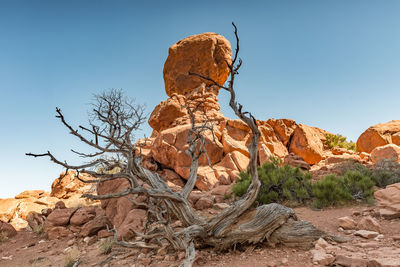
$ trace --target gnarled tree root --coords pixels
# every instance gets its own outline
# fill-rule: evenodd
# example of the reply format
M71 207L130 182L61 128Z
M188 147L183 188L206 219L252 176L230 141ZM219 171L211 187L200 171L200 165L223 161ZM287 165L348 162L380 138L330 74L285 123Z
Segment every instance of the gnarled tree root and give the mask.
M341 240L318 229L309 222L299 220L296 215L293 209L287 207L276 203L263 205L254 210L249 211L240 216L237 221L231 227L224 230L223 235L217 236L209 236L205 239L201 239L202 243L206 243L219 249L227 249L237 244L253 244L265 242L269 245L274 246L281 244L285 246L302 248L306 249L311 248L320 237L327 237L331 240L339 241Z

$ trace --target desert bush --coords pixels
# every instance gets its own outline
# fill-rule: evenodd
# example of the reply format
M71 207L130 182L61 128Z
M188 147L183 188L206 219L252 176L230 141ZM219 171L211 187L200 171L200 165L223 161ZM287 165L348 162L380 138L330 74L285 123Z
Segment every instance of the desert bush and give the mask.
M101 254L109 254L111 252L114 245L114 240L110 238L106 238L108 239L103 239L99 241L98 247L100 251Z
M325 137L326 137L325 144L328 148L333 148L335 147L344 148L348 150L358 151L357 150L356 144L352 141L350 141L348 142L346 137L339 134L326 134Z
M358 171L353 171L347 170L342 177L334 174L328 175L323 179L313 184L313 195L315 199L313 203L314 207L321 208L329 206L347 203L354 201L361 201L367 203L371 203L373 200L373 188L375 184L370 176Z
M344 185L343 179L339 178L334 174L332 174L327 176L321 180L314 183L313 188L313 194L315 198L313 205L317 208L321 208L346 202L350 201L352 199L351 195Z
M372 174L372 178L375 183L377 187L383 188L390 184L399 183L400 181L400 163L396 162L392 160L383 159L383 160L377 162L374 166L372 170L373 176Z
M390 160L385 159L375 163L372 167L368 168L362 164L352 161L344 162L338 167L340 170L340 174L343 175L348 171L359 172L361 175L370 177L377 187L383 188L391 184L400 182L400 163Z
M303 172L298 168L292 167L288 165L281 166L281 161L275 158L271 158L271 162L266 163L259 167L258 168L258 173L261 185L257 201L258 205L266 204L275 202L288 204L289 205L294 205L299 203L303 203L311 197L312 188L311 183L311 175L307 172ZM232 189L235 195L240 196L245 194L251 182L251 176L248 171L239 173L239 179Z
M44 228L43 224L37 224L39 225L34 225L32 229L32 232L37 235L39 235L39 236L44 234Z
M348 171L344 174L343 179L344 185L351 195L353 200L357 200L365 202L371 202L373 199L374 188L375 184L371 176L363 174L363 173L355 171Z
M9 238L7 232L1 231L0 234L0 244L5 242L9 241Z
M64 267L73 267L76 262L80 261L79 256L79 252L77 248L75 247L74 246L66 255L64 261Z
M363 165L358 163L352 163L344 166L339 175L333 174L329 175L313 184L311 182L311 174L307 172L303 172L298 168L293 167L286 165L281 166L281 160L272 157L270 162L258 167L258 173L261 185L256 204L261 205L275 202L293 206L293 205L304 204L309 200L313 200L313 205L317 208L321 208L334 205L338 205L358 201L368 203L373 202L373 188L375 184L374 177L374 172ZM251 181L251 176L247 170L239 174L238 182L233 186L232 190L235 195L240 197L246 193Z

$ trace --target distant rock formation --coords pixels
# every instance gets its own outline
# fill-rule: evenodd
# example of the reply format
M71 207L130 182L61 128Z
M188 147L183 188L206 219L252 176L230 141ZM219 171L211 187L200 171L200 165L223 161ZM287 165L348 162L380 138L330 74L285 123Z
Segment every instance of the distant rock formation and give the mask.
M64 171L52 184L52 188L51 192L46 192L43 190L27 190L15 196L14 198L0 199L0 220L9 223L18 230L22 229L28 226L28 216L30 212L42 213L43 210L51 209L55 207L56 203L62 200L68 208L92 205L100 202L96 201L91 201L81 197L82 194L88 192L88 191L92 185L84 183L75 178L75 171L70 171L65 175ZM80 174L80 178L84 180L89 179L93 179L89 176L84 174Z

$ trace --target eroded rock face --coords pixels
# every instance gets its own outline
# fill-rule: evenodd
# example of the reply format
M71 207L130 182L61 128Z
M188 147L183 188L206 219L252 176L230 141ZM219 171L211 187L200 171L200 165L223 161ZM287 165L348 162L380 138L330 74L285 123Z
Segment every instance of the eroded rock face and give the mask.
M382 146L393 143L397 145L399 141L400 125L400 120L394 120L387 123L379 124L370 127L364 132L360 136L357 141L357 148L359 152L364 152L371 153L373 149L377 147Z
M163 74L164 78L166 94L171 97L174 93L182 95L189 93L195 88L201 85L205 81L199 77L189 75L189 72L197 73L211 78L221 85L225 82L229 74L229 69L227 63L231 62L232 55L231 46L228 40L222 36L215 33L205 33L194 35L181 40L169 48L169 54L164 66ZM210 81L206 81L206 85L212 85Z

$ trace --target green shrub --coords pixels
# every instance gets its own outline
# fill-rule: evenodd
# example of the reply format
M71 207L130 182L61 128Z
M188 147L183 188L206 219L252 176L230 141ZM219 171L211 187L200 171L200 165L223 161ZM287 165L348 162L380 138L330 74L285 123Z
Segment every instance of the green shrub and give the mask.
M344 174L343 181L345 186L351 195L353 200L359 200L364 202L368 202L372 201L373 197L374 190L373 188L375 184L370 175L364 175L363 173L354 171L348 171Z
M321 180L316 182L313 186L313 194L316 199L313 203L314 207L321 208L333 205L335 205L350 201L353 199L350 193L344 185L344 180L340 178L335 175L336 174L332 174L327 176Z
M255 204L260 205L276 202L288 205L303 204L309 200L313 200L313 206L320 208L348 203L355 201L367 203L373 202L374 186L384 187L395 182L400 182L400 164L395 162L384 162L377 164L374 168L370 169L360 163L350 162L345 162L340 166L338 174L334 174L328 175L321 180L311 184L311 174L307 172L302 172L299 168L295 168L288 165L281 166L281 161L273 157L270 162L258 167L258 173L261 184L259 193ZM233 193L237 196L242 196L246 193L251 182L251 177L248 171L239 173L238 183L232 187Z
M272 159L271 162L263 164L262 166L258 167L258 173L261 184L260 191L256 201L258 205L266 204L276 202L290 205L299 203L303 203L311 197L312 188L311 183L311 176L308 172L304 174L299 168L295 168L288 165L280 166L281 162L277 159ZM240 177L237 183L232 188L234 195L241 196L246 193L248 188L251 183L251 174L247 171L239 174Z
M352 141L348 142L346 137L339 134L326 134L325 137L326 137L325 144L328 148L333 148L335 147L344 148L348 150L358 151L357 150L356 144Z
M345 172L343 176L337 176L333 174L327 176L313 185L313 194L315 198L313 205L318 208L321 208L334 205L342 204L354 201L362 201L370 204L373 200L373 188L375 184L371 177L371 176L363 174L362 172L349 170Z

